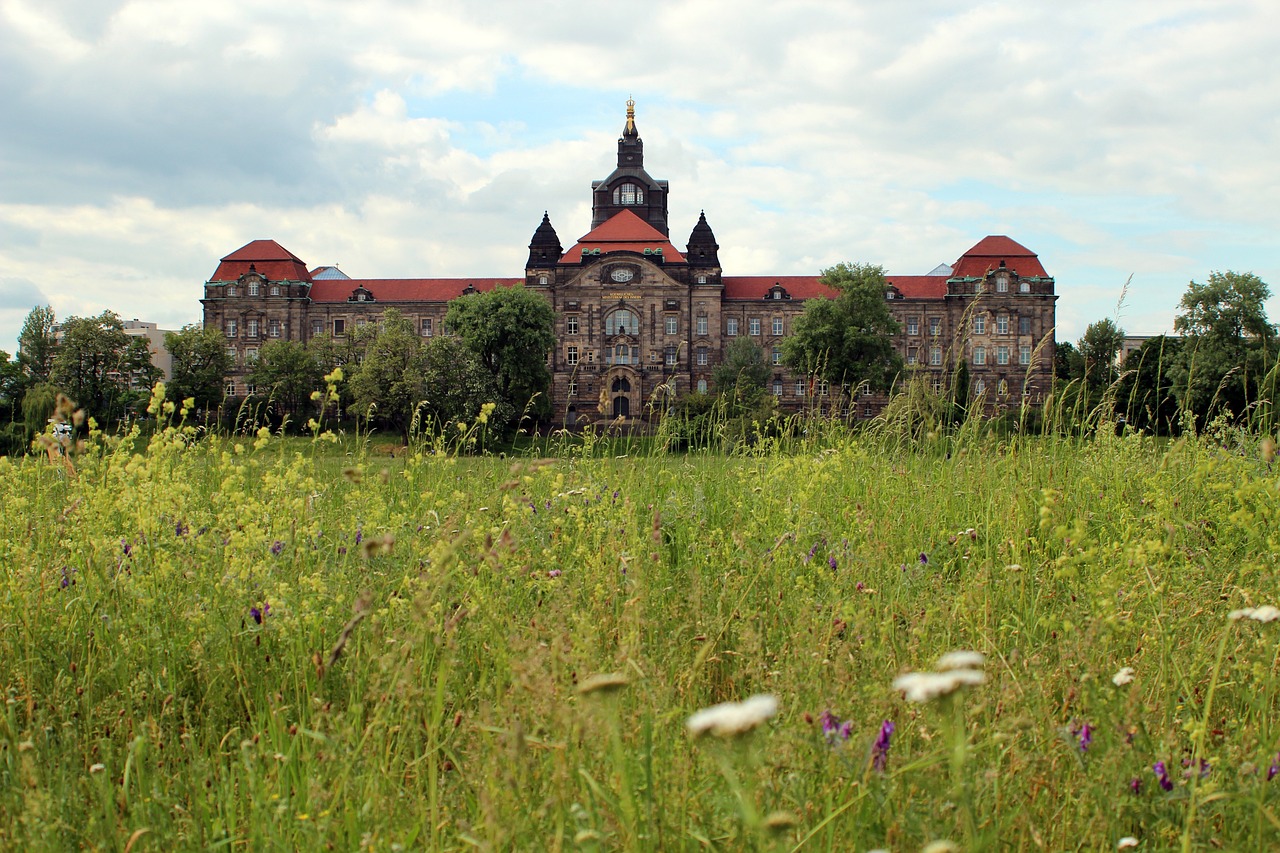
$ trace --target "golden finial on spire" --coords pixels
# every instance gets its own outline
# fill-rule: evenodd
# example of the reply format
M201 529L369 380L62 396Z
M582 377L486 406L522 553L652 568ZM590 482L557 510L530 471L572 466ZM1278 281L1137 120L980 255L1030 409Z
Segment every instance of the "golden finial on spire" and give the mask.
M633 99L629 97L627 101L627 118L625 130L626 134L633 134L636 132L635 121L635 110L634 112L635 103Z

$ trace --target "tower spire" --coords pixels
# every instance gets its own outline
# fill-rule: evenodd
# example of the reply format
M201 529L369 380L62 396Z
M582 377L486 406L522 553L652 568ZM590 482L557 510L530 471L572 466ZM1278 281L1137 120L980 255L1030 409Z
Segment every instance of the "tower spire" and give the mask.
M639 136L635 123L635 101L630 97L626 103L627 107L626 118L626 123L624 129L624 136L631 137Z

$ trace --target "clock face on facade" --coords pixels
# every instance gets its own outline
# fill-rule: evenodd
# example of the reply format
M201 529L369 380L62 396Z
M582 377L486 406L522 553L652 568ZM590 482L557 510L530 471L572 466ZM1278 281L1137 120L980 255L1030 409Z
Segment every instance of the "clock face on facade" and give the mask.
M612 270L610 274L611 279L615 282L624 283L631 281L634 276L633 270L624 267L620 267Z

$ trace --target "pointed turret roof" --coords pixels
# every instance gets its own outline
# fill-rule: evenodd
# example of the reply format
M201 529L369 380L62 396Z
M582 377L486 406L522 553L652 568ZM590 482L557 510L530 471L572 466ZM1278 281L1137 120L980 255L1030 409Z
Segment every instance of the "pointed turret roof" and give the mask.
M687 256L691 264L698 266L719 266L718 253L718 246L714 234L705 217L705 211L701 211L699 219L692 230L687 246Z
M556 232L550 221L548 213L544 211L544 216L541 223L535 231L529 246L530 252L526 268L540 268L553 266L558 262L563 252L563 249Z
M1001 235L992 235L984 238L961 256L954 265L953 278L981 277L998 268L1008 268L1022 277L1049 277L1035 253L1008 237Z

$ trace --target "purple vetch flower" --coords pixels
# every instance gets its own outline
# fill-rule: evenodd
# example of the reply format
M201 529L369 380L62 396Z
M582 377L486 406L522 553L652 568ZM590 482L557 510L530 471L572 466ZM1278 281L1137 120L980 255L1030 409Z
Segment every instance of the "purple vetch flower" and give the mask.
M926 565L930 562L927 554L921 551L918 558L918 562L922 565Z
M873 768L877 771L883 773L885 769L889 750L891 743L891 737L895 730L895 724L890 720L885 719L883 722L876 740L873 745L872 760Z
M77 571L76 569L63 566L61 570L62 577L60 583L60 589L66 589L76 584L76 582L73 576Z
M1093 738L1093 728L1088 722L1084 722L1079 731L1079 749L1083 752L1087 752Z
M1157 761L1152 768L1154 774L1161 788L1166 792L1173 790L1173 784L1168 774L1165 762L1161 761Z
M552 578L556 578L562 575L561 570L557 569L553 569L548 571L548 577Z
M261 609L255 606L250 608L250 615L257 624L262 624L264 620L269 614L270 609L269 604L264 602L264 603Z
M362 526L358 526L355 536L354 542L358 545L363 541L363 530Z
M125 539L121 539L121 545L123 557L127 557L131 556L132 548L129 542Z
M615 489L612 494L612 500L615 501L618 499L619 495L619 491Z
M1201 778L1207 777L1211 770L1211 765L1202 757L1199 761L1199 774ZM1183 759L1182 764L1185 769L1183 774L1185 778L1190 778L1193 772L1191 768L1191 759Z
M281 554L284 548L285 543L276 539L270 547L271 554L277 556Z
M840 722L828 708L820 717L819 720L823 733L829 744L834 744L838 735L840 726Z
M853 732L853 726L852 721L846 721L840 726L839 733L841 740L846 741L850 738Z
M1267 773L1267 781L1271 781L1276 775L1280 774L1280 753L1278 753L1273 759Z
M815 555L819 543L815 542L809 551L804 560L806 564L812 560Z
M186 536L189 532L189 528L184 521L180 520L175 524L175 535L179 537Z
M1142 781L1140 777L1133 777L1129 783L1129 788L1134 795L1138 795L1141 793Z
M860 581L856 583L855 587L857 591L864 591L865 587L864 583Z
M837 570L838 566L837 561L834 555L830 555L828 559L829 566L833 572Z

